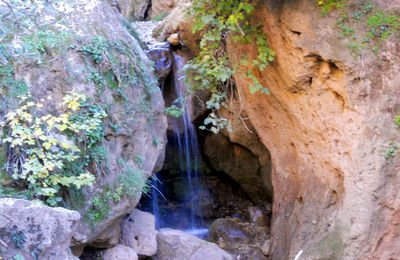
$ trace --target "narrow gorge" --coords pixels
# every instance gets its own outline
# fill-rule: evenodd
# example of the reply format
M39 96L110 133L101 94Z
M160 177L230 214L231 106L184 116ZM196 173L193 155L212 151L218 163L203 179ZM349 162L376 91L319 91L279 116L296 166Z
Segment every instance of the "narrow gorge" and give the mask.
M362 260L366 259L393 260L400 259L400 95L400 1L368 0L226 0L56 0L0 0L0 163L0 260L73 260L131 260L144 259L167 260Z

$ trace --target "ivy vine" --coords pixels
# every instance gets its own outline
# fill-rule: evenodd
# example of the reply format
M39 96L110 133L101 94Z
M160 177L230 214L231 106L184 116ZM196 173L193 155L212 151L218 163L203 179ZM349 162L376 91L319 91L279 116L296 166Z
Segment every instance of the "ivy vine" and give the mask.
M211 98L206 104L208 109L212 111L204 121L204 125L200 128L217 134L223 128L230 128L230 124L228 120L219 115L218 110L226 106L226 102L228 98L235 86L233 75L240 68L246 67L247 71L245 74L250 82L249 89L252 94L259 92L268 94L269 90L259 82L254 72L258 70L263 71L269 63L274 60L274 53L268 46L267 39L260 26L254 25L252 18L257 2L248 0L229 0L225 1L213 0L195 0L189 13L194 19L193 32L202 34L200 45L200 52L194 59L190 61L186 67L188 74L190 75L192 91L204 90L208 90L212 93ZM239 67L235 67L230 63L226 48L229 40L242 44L256 43L258 52L257 58L251 61L244 58L240 61Z

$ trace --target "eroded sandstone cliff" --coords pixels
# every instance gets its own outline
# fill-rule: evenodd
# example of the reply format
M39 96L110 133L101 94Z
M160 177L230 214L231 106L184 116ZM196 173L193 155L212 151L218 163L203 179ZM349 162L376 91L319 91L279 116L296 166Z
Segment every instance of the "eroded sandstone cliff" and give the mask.
M276 52L276 60L264 71L254 71L260 81L272 92L269 96L259 93L251 94L248 87L252 83L245 79L245 68L234 74L243 109L265 147L270 151L272 160L272 179L274 195L271 257L275 259L291 259L298 254L303 259L383 259L396 258L399 253L398 220L400 201L396 188L399 184L399 159L385 160L387 145L399 135L392 121L400 108L399 41L396 35L381 45L377 54L367 48L359 55L353 55L347 47L350 42L341 36L337 23L341 15L334 12L322 17L320 8L312 1L267 1L258 5L254 22L262 22L262 30L268 38L269 46ZM186 30L189 21L184 19L176 26L177 19L167 17L161 36L178 31L184 44L192 47L195 37ZM257 56L257 47L251 44L244 46L232 41L227 45L232 64L240 64L240 59L246 57L251 60ZM373 1L376 5L392 11L400 6L396 1ZM365 30L365 26L361 24L356 30Z

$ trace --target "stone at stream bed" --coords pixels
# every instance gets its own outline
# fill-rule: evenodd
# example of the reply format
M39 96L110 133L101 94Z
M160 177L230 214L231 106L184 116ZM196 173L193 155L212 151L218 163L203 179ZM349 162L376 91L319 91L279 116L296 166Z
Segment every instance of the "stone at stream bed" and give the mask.
M157 255L153 258L159 260L233 260L232 256L217 246L216 244L205 241L181 231L169 229L161 229L158 234L157 238L158 246Z
M106 250L105 250L102 256L102 260L137 260L138 256L135 250L127 246L121 245L119 244L114 247Z
M222 248L234 248L238 245L246 244L250 242L250 235L236 222L232 220L227 218L217 220L211 225L209 233L209 237L210 241L215 242Z
M265 242L268 238L269 231L267 227L268 226L256 224L258 223L242 222L236 218L223 218L215 221L211 226L209 232L209 240L218 244L223 249L242 260L262 260L266 259L266 255L262 250ZM265 247L263 251L268 251Z
M73 233L72 228L80 218L80 213L62 208L50 208L37 201L30 201L18 199L0 199L0 259L22 259L29 260L33 259L48 260L67 260L78 259L71 254L70 245L71 238Z
M179 46L180 44L179 34L175 33L175 34L170 35L167 40L172 46Z
M145 256L152 256L156 254L157 250L157 232L155 228L155 218L152 214L138 210L139 209L134 209L129 216L124 219L121 225L122 229L121 243L132 248L136 250L137 254Z

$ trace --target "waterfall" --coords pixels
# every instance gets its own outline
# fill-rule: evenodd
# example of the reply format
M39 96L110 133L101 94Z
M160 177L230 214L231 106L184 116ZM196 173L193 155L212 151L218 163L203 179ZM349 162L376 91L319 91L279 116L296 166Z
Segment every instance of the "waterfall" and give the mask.
M185 63L183 58L176 53L173 53L173 59L174 63L173 70L175 93L178 101L180 101L183 108L183 115L179 118L173 118L172 123L173 131L175 135L175 141L178 147L180 170L185 176L190 193L185 195L187 195L187 199L190 204L190 228L193 230L200 227L201 223L197 223L195 215L196 210L199 210L196 202L195 204L195 196L199 193L200 189L199 179L200 177L200 170L199 165L201 158L197 137L197 134L194 126L191 121L191 115L192 109L189 100L191 99L185 97L186 89L187 87L184 80L185 76L183 68Z
M170 185L167 175L160 173L156 174L151 183L151 204L152 212L156 219L156 225L157 229L167 227L174 227L178 226L186 232L199 236L205 236L208 232L198 215L200 208L198 204L198 195L201 190L200 183L201 169L201 156L197 138L196 127L191 123L192 116L191 97L186 96L187 90L187 86L185 82L185 74L184 70L185 60L175 51L172 56L173 65L169 83L172 98L178 100L173 103L182 108L183 114L178 118L170 117L170 129L172 130L169 139L169 144L176 152L176 158L174 164L180 175L176 177L183 180L183 191L185 210L179 209L173 213L178 213L185 218L184 225L178 225L176 218L171 217L171 212L168 210L170 200L162 195L169 192L166 188Z

